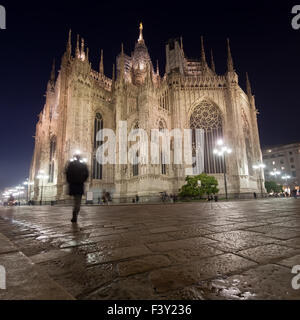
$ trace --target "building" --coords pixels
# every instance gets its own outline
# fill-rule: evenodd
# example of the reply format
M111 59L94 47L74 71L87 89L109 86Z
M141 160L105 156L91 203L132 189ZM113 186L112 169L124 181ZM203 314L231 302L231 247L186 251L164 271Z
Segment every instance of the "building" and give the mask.
M268 182L272 180L277 182L292 189L299 189L300 179L300 143L291 143L291 144L272 146L274 147L267 147L262 150L263 154L263 160L266 165L265 172L265 177ZM278 175L271 174L278 171Z
M229 197L253 197L253 192L264 192L263 181L263 172L253 170L253 165L262 162L262 158L257 123L257 111L249 80L247 75L247 93L243 91L239 84L238 76L235 72L228 39L227 46L227 72L223 75L217 74L212 54L210 66L207 61L202 37L200 59L190 59L185 55L182 38L169 40L166 45L166 67L164 75L160 74L158 64L155 69L143 37L143 27L141 23L139 37L130 56L125 53L122 44L121 51L116 60L116 72L114 65L112 80L104 74L103 51L98 71L92 69L89 59L89 50L85 48L84 40L78 36L74 56L72 48L71 30L57 78L54 65L47 88L46 101L36 126L35 147L30 172L30 182L35 181L30 191L30 198L39 201L43 190L44 199L58 201L68 199L64 171L66 163L73 157L74 151L79 149L87 160L91 174L86 188L96 202L104 190L109 191L116 202L130 201L137 193L142 201L149 201L159 198L159 192L177 193L180 187L184 184L188 165L184 164L111 164L101 165L96 159L97 150L101 143L96 140L98 129L107 128L117 131L120 120L128 122L128 128L143 128L148 134L152 128L161 129L203 129L204 140L203 171L216 177L219 181L220 195L224 194L224 170L226 170ZM226 157L226 163L213 153L216 141L221 138L232 149L232 153ZM36 179L41 169L48 175L46 179ZM116 153L119 157L120 143L117 137ZM192 173L197 173L197 159L192 167ZM193 155L195 155L195 143L193 134ZM171 142L171 153L175 152Z

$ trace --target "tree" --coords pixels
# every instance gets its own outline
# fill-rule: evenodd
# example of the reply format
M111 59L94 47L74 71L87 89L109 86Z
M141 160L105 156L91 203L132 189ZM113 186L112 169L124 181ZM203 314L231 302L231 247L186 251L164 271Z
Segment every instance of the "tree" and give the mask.
M265 181L265 187L268 193L269 193L273 192L278 193L282 191L282 187L284 186L278 184L274 181Z
M193 197L191 198L200 197L200 198L204 195L208 195L217 194L220 190L216 187L218 186L218 182L215 178L215 177L202 173L202 174L194 176L187 176L185 180L186 184L180 189L179 196L182 197ZM198 183L199 179L201 182L201 186L199 187Z

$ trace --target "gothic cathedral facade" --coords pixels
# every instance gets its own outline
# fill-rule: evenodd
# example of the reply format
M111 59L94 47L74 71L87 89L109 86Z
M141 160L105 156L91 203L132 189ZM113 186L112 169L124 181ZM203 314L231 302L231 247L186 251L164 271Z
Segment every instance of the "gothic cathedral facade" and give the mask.
M143 26L140 24L140 34L131 55L124 54L123 45L113 70L112 79L104 75L103 56L102 51L99 71L93 70L89 61L89 50L85 48L84 40L77 37L77 45L73 56L70 32L66 50L63 56L58 76L56 77L54 65L47 88L46 101L36 126L35 145L29 180L34 183L30 188L30 199L38 201L42 198L46 201L63 201L68 199L64 167L76 150L80 150L87 162L91 174L85 188L96 202L104 191L110 192L114 202L128 202L138 194L142 202L158 199L160 192L176 193L185 182L186 172L185 164L100 164L95 157L100 142L96 139L98 130L108 128L117 133L119 121L127 121L129 130L133 128L142 128L150 135L150 129L204 129L204 162L202 171L216 177L219 183L220 194L224 194L224 170L226 175L228 193L230 197L244 198L265 192L263 172L252 168L262 160L257 120L257 112L248 77L246 93L239 86L238 76L235 71L228 40L227 47L227 72L223 75L217 75L212 55L210 65L208 65L202 39L201 59L190 59L185 55L181 39L171 39L166 45L166 66L164 76L160 75L158 65L154 68L143 37ZM213 152L217 139L223 139L233 152L226 156L226 162L220 160ZM45 172L47 178L43 180L37 178L40 172ZM191 174L197 174L197 164L193 164ZM171 152L174 147L171 142Z

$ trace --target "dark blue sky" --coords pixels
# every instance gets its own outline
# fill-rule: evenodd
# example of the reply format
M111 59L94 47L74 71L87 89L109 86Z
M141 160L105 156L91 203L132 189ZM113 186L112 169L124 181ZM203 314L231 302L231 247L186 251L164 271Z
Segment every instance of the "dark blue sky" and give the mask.
M291 8L298 3L285 1L280 4L270 1L185 1L181 3L174 1L142 1L138 2L124 1L120 5L115 1L106 2L100 1L42 1L38 2L9 0L0 2L7 9L7 30L0 30L1 49L0 54L0 108L1 112L0 127L0 187L11 186L24 181L28 174L33 148L33 138L37 117L43 107L46 85L49 78L53 57L59 62L64 51L69 28L73 29L73 44L77 33L84 37L90 49L90 58L94 68L98 68L101 48L104 49L104 59L105 73L110 76L113 64L123 41L126 54L130 53L138 36L138 25L141 20L144 24L144 37L153 62L159 59L161 71L164 70L165 56L165 43L169 38L183 36L185 53L191 57L200 56L200 36L204 35L207 54L213 47L217 72L224 73L226 62L226 38L230 37L233 56L236 70L240 77L240 83L244 88L245 72L248 71L259 111L259 125L262 145L268 145L300 141L299 116L300 35L300 31L293 30L291 26Z

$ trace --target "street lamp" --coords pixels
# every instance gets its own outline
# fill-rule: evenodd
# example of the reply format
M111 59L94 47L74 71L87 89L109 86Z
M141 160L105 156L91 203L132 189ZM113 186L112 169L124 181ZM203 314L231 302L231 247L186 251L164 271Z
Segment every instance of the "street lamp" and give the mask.
M231 149L224 145L223 139L222 141L221 139L217 141L217 145L218 147L213 150L213 152L214 154L223 158L224 170L224 184L226 197L226 201L228 198L227 186L226 175L226 159L225 155L228 154L229 154L233 151Z
M259 181L260 179L261 192L261 196L263 199L263 177L262 179L263 175L263 170L266 166L265 164L261 163L260 163L256 165L253 165L253 169L256 170L260 170L260 177Z
M49 177L49 176L45 174L44 170L40 170L39 172L39 176L38 174L37 179L42 180L42 184L41 193L40 205L42 205L43 192L44 184L44 179L48 179Z
M276 170L269 173L271 174L271 175L276 177L281 174L281 172Z

